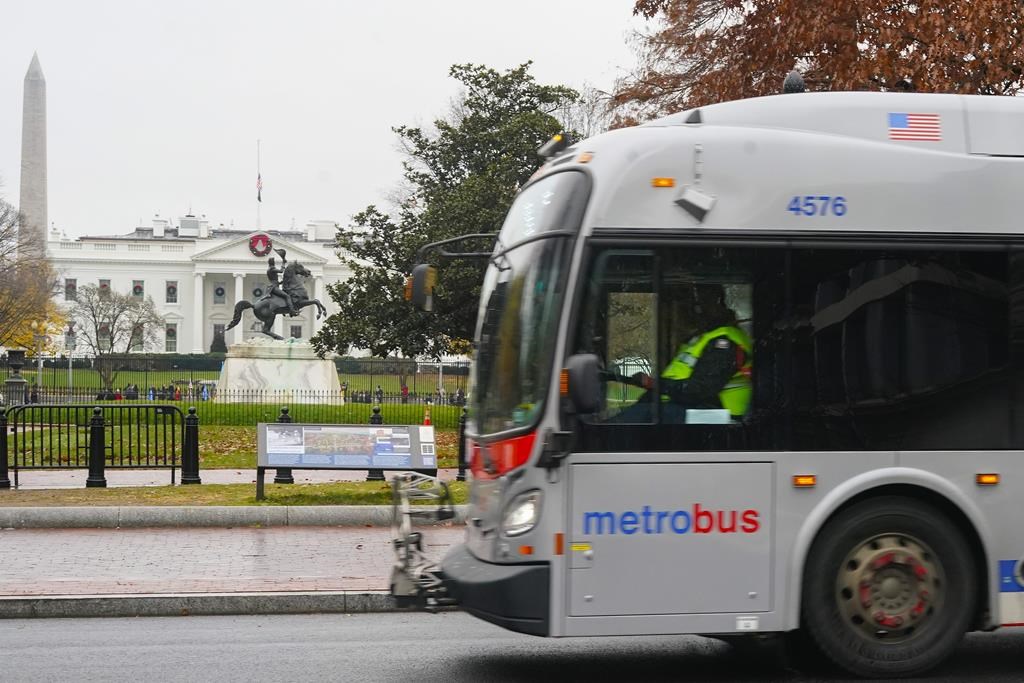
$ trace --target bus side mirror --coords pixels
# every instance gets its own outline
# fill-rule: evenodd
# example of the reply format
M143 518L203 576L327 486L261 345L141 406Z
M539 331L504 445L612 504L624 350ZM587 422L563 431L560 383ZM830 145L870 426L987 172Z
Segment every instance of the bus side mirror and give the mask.
M433 291L436 280L436 268L428 264L419 264L414 267L411 275L407 277L406 283L405 298L410 301L418 308L423 311L429 312L433 311Z
M561 379L560 390L563 396L567 396L578 414L592 414L600 409L601 401L600 362L598 356L594 354L576 354L568 358Z

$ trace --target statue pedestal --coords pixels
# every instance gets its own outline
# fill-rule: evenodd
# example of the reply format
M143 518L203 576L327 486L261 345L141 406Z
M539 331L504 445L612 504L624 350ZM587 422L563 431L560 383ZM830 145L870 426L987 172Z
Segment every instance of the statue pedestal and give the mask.
M215 399L224 402L240 402L267 401L301 403L338 402L343 401L337 370L333 361L319 358L309 343L292 339L281 341L264 338L256 338L230 346L220 374Z

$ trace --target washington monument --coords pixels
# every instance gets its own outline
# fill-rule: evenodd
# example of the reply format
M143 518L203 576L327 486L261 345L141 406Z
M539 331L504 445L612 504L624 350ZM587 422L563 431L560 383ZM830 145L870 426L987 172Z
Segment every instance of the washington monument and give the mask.
M24 81L22 146L19 209L23 217L22 227L37 230L45 236L48 224L47 215L47 155L46 132L46 90L45 79L37 55L34 54Z

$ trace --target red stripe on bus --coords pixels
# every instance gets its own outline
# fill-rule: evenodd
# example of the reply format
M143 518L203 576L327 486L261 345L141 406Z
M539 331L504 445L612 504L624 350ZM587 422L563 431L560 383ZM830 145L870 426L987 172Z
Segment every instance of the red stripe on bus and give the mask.
M513 470L526 464L532 453L536 435L535 431L527 434L511 438L483 444L467 441L467 450L470 454L470 466L474 478L484 480L497 478Z

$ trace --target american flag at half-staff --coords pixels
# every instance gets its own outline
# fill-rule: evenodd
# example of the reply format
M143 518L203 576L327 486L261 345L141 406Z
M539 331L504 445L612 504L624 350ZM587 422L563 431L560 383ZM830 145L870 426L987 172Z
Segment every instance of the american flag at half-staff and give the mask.
M936 113L888 113L888 119L889 123L888 134L890 140L913 141L942 141L940 115Z
M257 181L256 185L257 189L257 198L258 202L262 202L261 198L262 184L261 175L262 174L258 173Z

